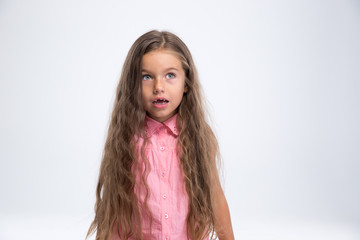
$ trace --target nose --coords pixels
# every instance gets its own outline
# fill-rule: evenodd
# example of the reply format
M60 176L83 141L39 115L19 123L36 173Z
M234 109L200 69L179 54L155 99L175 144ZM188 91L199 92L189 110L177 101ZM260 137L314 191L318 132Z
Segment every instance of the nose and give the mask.
M156 94L163 93L165 89L164 88L164 84L162 79L158 78L156 78L154 82L154 94Z

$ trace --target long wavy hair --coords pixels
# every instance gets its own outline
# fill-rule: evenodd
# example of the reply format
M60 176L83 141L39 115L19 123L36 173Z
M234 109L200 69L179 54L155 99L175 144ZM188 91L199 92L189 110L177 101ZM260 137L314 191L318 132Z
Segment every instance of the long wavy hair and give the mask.
M134 191L137 182L133 167L139 164L139 157L146 159L144 151L147 142L144 125L146 113L142 100L142 84L141 79L142 57L147 53L159 49L164 49L175 54L181 62L185 75L185 85L187 89L178 108L177 126L179 130L177 149L184 177L184 183L189 199L189 207L187 217L187 236L193 240L202 239L207 236L215 236L214 227L215 223L213 193L212 187L217 173L217 167L220 159L217 140L207 121L207 117L205 113L201 88L196 69L190 52L182 40L172 33L165 31L160 32L154 30L144 34L137 39L131 47L125 60L117 90L101 164L96 192L95 217L88 231L86 238L96 232L96 240L109 240L115 228L120 239L145 239L142 233L141 218L146 215L151 217L151 213L147 205L147 200L149 188L146 182L146 174L143 174L141 180L147 191L144 204L145 208L140 207L140 202ZM138 150L136 135L145 139L142 147Z

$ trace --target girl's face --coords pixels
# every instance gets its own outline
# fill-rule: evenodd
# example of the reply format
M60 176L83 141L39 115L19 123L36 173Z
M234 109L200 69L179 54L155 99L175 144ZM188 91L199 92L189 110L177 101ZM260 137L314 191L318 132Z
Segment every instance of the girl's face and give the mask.
M152 51L144 55L142 59L142 100L147 114L152 118L160 122L163 122L176 114L178 106L180 105L185 89L185 74L180 60L172 52L162 49Z

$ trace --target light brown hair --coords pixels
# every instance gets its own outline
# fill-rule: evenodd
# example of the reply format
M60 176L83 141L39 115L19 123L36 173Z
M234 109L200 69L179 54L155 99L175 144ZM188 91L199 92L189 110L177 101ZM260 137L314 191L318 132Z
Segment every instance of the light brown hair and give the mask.
M200 84L195 66L190 52L182 40L172 33L165 31L160 32L155 30L146 33L139 37L131 47L125 60L117 90L101 164L96 193L95 216L86 237L88 237L96 231L96 240L109 240L115 228L121 240L131 237L137 239L143 239L141 228L141 218L147 216L151 218L151 214L146 202L148 195L145 199L145 212L140 211L139 201L134 193L134 188L137 183L132 168L137 165L140 157L146 161L144 150L147 141L144 126L146 113L142 102L141 75L142 57L147 53L161 48L172 52L180 59L185 75L185 86L187 90L178 108L177 126L180 131L177 144L177 148L185 181L185 186L189 199L189 206L187 218L187 225L188 237L194 240L203 238L214 234L214 218L212 185L217 175L216 162L219 158L218 144L215 136L206 120ZM145 140L143 145L138 152L135 136L142 136ZM148 192L149 189L146 182L146 173L142 177L142 181Z

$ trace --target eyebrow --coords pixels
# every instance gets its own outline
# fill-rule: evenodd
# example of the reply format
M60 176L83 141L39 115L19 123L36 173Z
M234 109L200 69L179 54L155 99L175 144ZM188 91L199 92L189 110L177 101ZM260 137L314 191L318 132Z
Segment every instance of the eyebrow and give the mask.
M171 67L166 69L165 69L164 73L165 72L172 70L179 71L177 68ZM145 69L142 69L142 72L146 72L150 73L152 72Z

